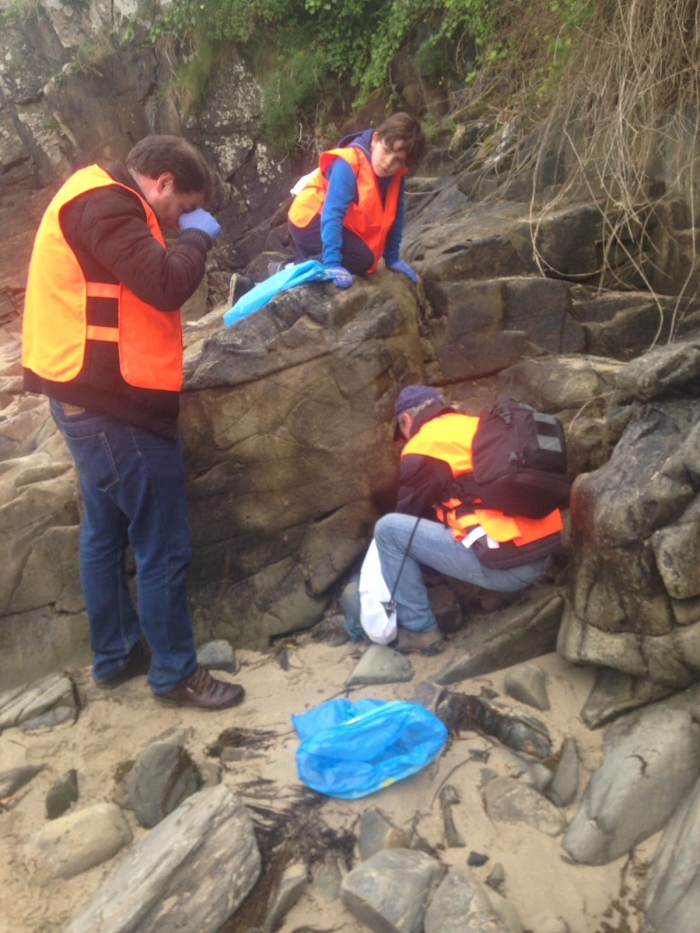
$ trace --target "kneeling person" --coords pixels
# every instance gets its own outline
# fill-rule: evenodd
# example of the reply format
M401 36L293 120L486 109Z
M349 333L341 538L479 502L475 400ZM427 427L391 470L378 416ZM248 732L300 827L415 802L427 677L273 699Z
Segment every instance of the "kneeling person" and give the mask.
M403 389L395 404L396 432L407 440L401 455L400 485L396 512L383 516L374 528L383 576L397 606L398 650L416 650L429 654L441 650L443 643L422 577L421 565L489 590L505 592L520 591L537 581L545 573L550 556L559 546L562 517L558 508L542 519L512 516L490 509L479 509L452 496L446 500L446 489L454 479L472 471L472 444L480 419L457 412L437 389L415 385Z

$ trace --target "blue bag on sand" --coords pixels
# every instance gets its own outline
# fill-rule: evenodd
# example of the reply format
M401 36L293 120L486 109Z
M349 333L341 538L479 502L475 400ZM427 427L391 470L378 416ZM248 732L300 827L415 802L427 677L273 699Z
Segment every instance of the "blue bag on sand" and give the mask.
M339 697L291 719L302 743L296 753L298 774L301 781L316 791L334 797L349 799L362 797L388 786L420 770L434 759L444 746L448 735L445 725L429 711L418 704L400 701L390 702L374 699L361 699L355 703Z
M309 260L283 269L258 284L240 298L233 307L224 313L223 319L226 326L231 326L255 311L266 305L273 297L281 291L314 281L330 281L334 275L326 269L322 263L317 260Z

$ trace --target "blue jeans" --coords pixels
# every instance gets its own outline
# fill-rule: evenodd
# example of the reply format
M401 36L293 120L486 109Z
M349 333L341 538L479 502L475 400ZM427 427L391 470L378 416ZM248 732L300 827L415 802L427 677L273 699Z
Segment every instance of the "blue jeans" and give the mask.
M80 536L80 574L89 622L94 661L93 674L96 681L106 681L124 669L131 651L143 634L154 655L147 680L155 693L169 692L195 671L196 659L192 624L187 605L186 575L192 554L186 504L184 463L180 442L133 427L126 422L88 411L72 415L66 414L61 403L51 399L51 413L68 446L79 471L84 513ZM128 590L125 568L126 545L132 545L137 569L138 614Z
M548 557L510 570L495 570L484 567L470 549L454 539L452 531L440 523L421 519L416 527L417 518L409 515L393 513L382 517L377 523L374 531L384 578L397 606L397 623L406 629L415 632L429 631L437 625L422 577L420 565L425 565L452 577L494 591L515 592L525 588L538 580L546 570ZM404 563L404 559L413 528L417 527Z

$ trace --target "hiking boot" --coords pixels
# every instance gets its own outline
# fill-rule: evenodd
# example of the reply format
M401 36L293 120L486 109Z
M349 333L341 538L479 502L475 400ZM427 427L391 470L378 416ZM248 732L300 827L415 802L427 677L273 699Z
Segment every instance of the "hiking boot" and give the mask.
M214 679L204 667L198 665L193 674L171 691L154 695L158 701L167 705L185 706L214 711L227 709L236 705L243 700L245 693L244 688L237 684L232 684Z
M415 632L399 627L396 640L391 646L396 651L403 654L417 653L424 656L432 656L441 653L446 647L446 641L437 627L426 631Z
M239 273L236 272L232 274L229 287L228 304L229 308L233 307L240 298L254 287L256 283L251 279Z
M98 680L93 677L95 684L99 687L105 689L112 689L135 677L147 674L150 668L152 657L151 648L141 639L134 647L130 653L126 664L122 670L106 680Z

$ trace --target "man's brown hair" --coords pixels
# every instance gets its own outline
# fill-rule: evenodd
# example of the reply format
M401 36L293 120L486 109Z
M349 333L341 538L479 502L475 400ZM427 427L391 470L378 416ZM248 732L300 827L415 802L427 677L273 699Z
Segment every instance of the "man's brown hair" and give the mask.
M141 140L131 149L126 158L127 167L151 179L158 179L162 174L170 173L174 176L176 189L179 193L186 194L204 192L206 202L210 202L213 191L213 184L210 170L202 153L181 137L169 135L151 135Z
M385 120L376 130L379 140L385 144L389 149L393 150L397 143L401 143L406 151L407 165L412 166L417 165L422 158L425 150L426 140L419 121L414 117L405 112L397 112Z

